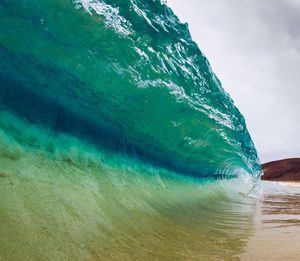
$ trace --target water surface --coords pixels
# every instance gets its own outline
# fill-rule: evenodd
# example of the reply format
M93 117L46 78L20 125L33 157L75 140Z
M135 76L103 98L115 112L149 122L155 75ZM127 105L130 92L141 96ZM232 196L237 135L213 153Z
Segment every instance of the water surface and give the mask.
M250 240L245 252L242 256L242 260L295 260L299 260L300 248L300 185L296 183L274 182L262 182L263 192L261 199L257 203L257 210L254 221L254 233Z

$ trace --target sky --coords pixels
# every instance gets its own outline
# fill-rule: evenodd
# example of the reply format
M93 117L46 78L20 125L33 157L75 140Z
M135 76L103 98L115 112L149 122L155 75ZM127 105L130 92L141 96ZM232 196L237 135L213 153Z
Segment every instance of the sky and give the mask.
M245 118L247 126L262 163L285 158L300 157L300 0L169 0L167 3L182 22L187 22L193 39L210 62L213 70L220 80L224 89L228 92Z

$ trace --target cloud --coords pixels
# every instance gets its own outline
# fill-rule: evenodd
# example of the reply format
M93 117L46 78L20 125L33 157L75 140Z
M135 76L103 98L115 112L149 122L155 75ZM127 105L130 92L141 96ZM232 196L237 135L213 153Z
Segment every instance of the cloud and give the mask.
M220 79L224 88L231 96L246 119L247 125L262 162L289 157L300 157L300 39L300 2L296 0L226 0L191 0L187 1L181 0L168 0L168 4L183 22L188 22L192 36L209 60L214 71Z

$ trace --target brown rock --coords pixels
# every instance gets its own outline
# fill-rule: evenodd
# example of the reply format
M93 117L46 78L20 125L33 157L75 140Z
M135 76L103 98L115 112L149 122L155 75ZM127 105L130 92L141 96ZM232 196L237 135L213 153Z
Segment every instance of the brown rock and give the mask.
M262 180L279 181L285 181L300 182L300 158L292 158L290 159L286 159L275 161L270 162L262 164L262 168L264 173L261 178Z

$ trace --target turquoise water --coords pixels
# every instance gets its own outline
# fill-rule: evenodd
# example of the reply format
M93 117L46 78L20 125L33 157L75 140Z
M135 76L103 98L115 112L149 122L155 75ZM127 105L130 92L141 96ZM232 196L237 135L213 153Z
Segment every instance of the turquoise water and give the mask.
M252 188L261 173L260 164L255 148L247 130L244 119L212 71L208 61L191 38L186 24L181 24L170 8L158 1L138 1L44 0L34 1L16 0L10 1L0 0L0 7L0 221L0 260L64 260L198 260L233 259L241 253L246 239L251 233L252 199L245 196Z

